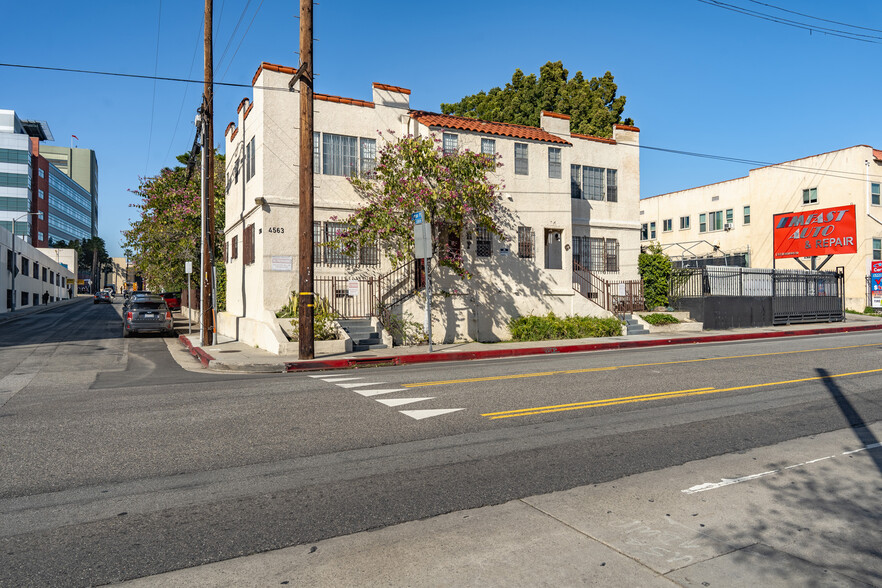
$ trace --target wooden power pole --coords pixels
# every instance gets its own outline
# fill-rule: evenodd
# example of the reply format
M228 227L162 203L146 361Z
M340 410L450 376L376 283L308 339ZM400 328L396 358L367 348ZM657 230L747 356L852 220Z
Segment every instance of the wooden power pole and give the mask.
M299 80L300 125L299 174L299 294L298 298L299 336L299 356L301 360L314 358L314 267L313 234L314 211L313 126L313 0L300 0L300 67L296 75Z
M201 289L201 320L203 337L202 346L215 345L214 294L213 290L215 214L214 188L215 184L214 175L213 120L213 38L212 34L213 8L213 0L205 0L204 47L204 65L203 136L203 148L206 154L205 161L204 203L205 217L203 228L203 270Z

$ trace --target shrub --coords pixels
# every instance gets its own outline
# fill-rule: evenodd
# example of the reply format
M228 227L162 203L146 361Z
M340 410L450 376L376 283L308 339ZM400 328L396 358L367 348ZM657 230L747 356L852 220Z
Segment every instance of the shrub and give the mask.
M638 271L644 286L644 295L646 308L652 309L658 306L668 306L668 291L672 268L671 260L663 251L660 243L651 243L641 252L638 258Z
M320 296L315 296L314 318L313 318L314 340L337 340L337 333L334 322L339 316L333 310L327 300ZM299 318L298 308L297 293L292 292L288 302L276 314L276 318Z
M618 319L576 316L564 317L557 317L552 311L544 316L529 316L512 318L509 322L509 327L513 341L532 341L617 336L621 334L621 323Z
M643 320L651 325L656 326L671 324L677 324L681 322L680 320L670 314L662 313L655 313L652 314L641 316Z

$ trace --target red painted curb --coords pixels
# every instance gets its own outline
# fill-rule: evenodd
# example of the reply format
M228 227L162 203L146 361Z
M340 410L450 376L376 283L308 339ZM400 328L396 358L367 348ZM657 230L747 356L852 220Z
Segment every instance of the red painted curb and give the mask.
M292 372L382 366L390 366L412 364L500 358L592 351L641 348L668 345L710 343L757 339L882 330L882 325L822 328L773 332L698 336L669 339L641 340L542 347L511 349L499 349L475 351L427 353L382 357L317 360L310 360L285 363L286 372Z
M204 367L208 367L210 361L215 359L201 348L194 346L187 336L183 335L179 335L179 341L188 348L189 352L201 362Z

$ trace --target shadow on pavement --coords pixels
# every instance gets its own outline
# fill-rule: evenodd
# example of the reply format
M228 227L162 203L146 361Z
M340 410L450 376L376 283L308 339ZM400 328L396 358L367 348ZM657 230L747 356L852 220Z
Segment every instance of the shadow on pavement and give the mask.
M829 372L822 368L817 368L818 375L823 376L822 381L827 388L858 439L863 444L867 446L875 445L878 446L879 440L867 426L867 424L844 394L837 384L830 376ZM870 451L873 460L878 471L882 474L882 452L878 451Z

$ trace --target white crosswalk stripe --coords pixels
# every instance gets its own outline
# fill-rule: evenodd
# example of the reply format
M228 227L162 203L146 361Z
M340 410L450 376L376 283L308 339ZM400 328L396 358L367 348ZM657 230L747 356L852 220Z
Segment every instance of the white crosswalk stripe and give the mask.
M453 409L439 409L417 410L402 410L398 412L417 420L420 420L464 410L464 408L455 408Z
M364 382L362 377L340 377L342 374L323 374L321 375L312 375L308 377L335 384L342 388L350 390L364 397L371 397L390 394L405 391L405 388L369 388L385 384L384 382ZM464 408L447 409L403 410L397 412L416 420L421 420L465 410ZM400 398L374 399L378 402L390 407L395 407L435 399L435 397L421 397L417 398Z
M423 397L421 398L410 398L388 399L377 399L377 401L388 406L393 407L432 399L435 397Z

